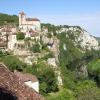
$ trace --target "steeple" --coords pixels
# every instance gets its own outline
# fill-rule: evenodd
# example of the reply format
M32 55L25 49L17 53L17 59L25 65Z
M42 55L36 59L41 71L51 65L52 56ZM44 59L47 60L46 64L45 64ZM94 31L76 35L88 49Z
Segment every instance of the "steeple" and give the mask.
M26 21L26 14L24 12L20 12L19 15L19 25L21 25L25 23Z

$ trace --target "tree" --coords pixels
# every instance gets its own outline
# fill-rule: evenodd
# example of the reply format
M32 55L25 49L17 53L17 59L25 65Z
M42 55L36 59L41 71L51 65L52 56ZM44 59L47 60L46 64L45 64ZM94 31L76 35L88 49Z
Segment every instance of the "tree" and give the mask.
M75 100L75 98L73 92L67 89L62 89L62 90L58 92L53 94L54 95L47 96L47 100Z
M38 62L38 64L34 64L33 67L34 67L33 71L33 75L34 74L38 77L40 84L40 93L44 95L44 94L48 94L49 93L58 91L58 89L57 80L54 72L52 68L50 67L52 66L48 66L45 62Z
M41 86L40 91L42 94L43 92L46 93L54 92L58 91L58 87L56 81L56 79L54 71L50 68L47 68L41 72L38 78L39 78L40 82L40 88ZM44 92L44 90L45 90L45 91Z
M17 35L17 40L23 40L25 38L25 34L22 32L18 32Z
M30 49L32 52L37 53L38 52L39 54L40 50L40 45L37 43L33 45Z
M86 81L79 83L77 87L76 88L76 100L100 100L100 89L97 87L96 86L94 82L92 81L86 80L88 81Z
M2 60L5 65L9 67L8 68L12 71L17 70L22 71L24 67L25 69L26 65L19 60L16 56L7 55L7 56L2 57Z

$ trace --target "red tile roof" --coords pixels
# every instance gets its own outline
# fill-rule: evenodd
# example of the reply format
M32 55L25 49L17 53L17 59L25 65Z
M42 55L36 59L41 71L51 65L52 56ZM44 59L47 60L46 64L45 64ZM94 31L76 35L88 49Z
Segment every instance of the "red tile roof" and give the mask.
M37 82L38 80L36 76L34 75L32 75L28 73L16 72L13 73L20 78L23 82L32 81L33 82Z
M41 21L37 18L26 18L26 21Z
M18 99L19 100L44 100L44 98L39 94L32 89L25 85L13 72L9 71L7 67L5 65L1 64L0 65L0 89L4 89L8 91L11 91L9 92L15 94L15 95Z
M25 13L23 12L21 12L18 14L25 15Z

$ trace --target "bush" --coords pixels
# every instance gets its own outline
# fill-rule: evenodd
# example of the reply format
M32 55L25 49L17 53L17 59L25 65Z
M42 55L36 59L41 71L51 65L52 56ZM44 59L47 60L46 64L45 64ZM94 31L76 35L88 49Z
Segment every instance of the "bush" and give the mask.
M100 89L97 87L96 86L94 82L90 81L87 81L83 82L79 84L78 85L76 88L76 100L100 100Z
M17 70L22 71L24 67L25 67L27 66L23 63L15 56L7 55L9 56L6 56L2 57L2 60L5 65L8 66L11 71Z
M47 100L75 100L75 98L73 92L69 91L71 90L66 89L62 89L62 90L58 92L47 97Z
M89 63L88 68L89 77L95 80L97 83L100 83L100 59L96 60L94 60ZM98 85L100 86L99 84Z
M17 32L17 40L23 40L25 38L25 34L23 32L19 32L18 34Z
M58 86L57 86L55 74L52 69L48 68L47 68L41 72L38 78L39 78L40 84L40 93L47 93L54 92L58 91Z
M52 68L49 68L51 67L46 64L47 63L42 62L37 63L39 64L33 65L34 67L33 75L34 74L38 77L40 84L40 93L44 95L44 94L48 94L49 93L58 91L58 87L56 77L54 71L53 72Z
M48 51L50 52L47 54L42 58L40 59L47 60L49 58L54 58L54 56L53 52Z
M37 43L33 45L30 49L32 52L37 53L37 52L40 53L40 45Z

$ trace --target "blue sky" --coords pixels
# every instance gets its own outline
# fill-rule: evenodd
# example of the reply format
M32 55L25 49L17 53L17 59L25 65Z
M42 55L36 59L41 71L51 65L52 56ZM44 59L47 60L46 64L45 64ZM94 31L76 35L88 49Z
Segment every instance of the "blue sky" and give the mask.
M17 16L20 11L24 11L28 16L33 17L38 17L41 21L42 22L56 24L76 25L79 25L84 28L93 35L95 36L99 36L100 38L100 0L0 0L0 13L17 14Z

